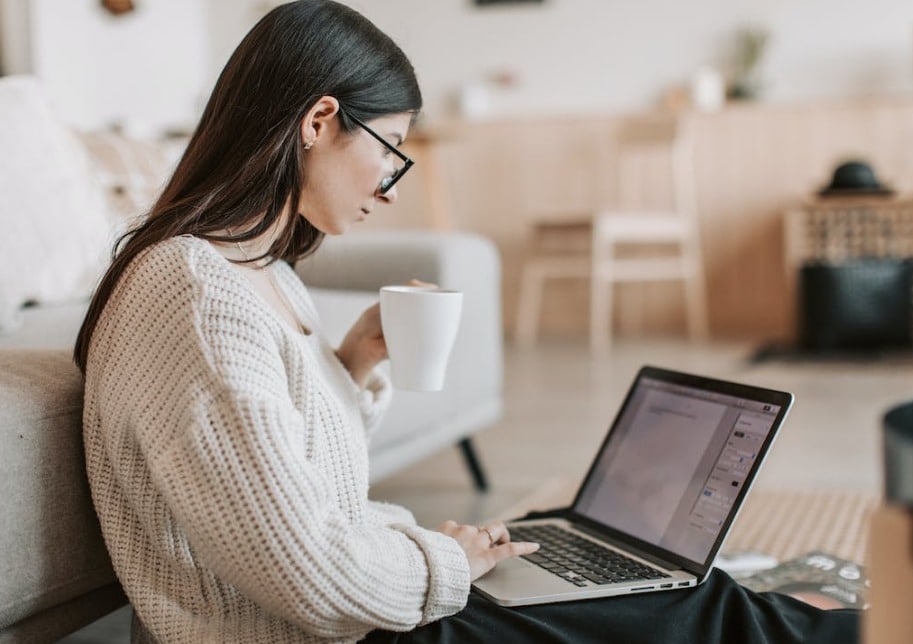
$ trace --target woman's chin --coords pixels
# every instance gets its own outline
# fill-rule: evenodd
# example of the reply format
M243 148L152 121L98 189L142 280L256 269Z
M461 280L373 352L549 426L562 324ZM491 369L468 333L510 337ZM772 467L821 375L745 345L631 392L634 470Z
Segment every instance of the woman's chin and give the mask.
M305 217L312 226L322 233L329 236L336 236L341 235L348 231L348 230L354 222L322 222L314 221L313 219ZM363 218L358 220L362 222Z

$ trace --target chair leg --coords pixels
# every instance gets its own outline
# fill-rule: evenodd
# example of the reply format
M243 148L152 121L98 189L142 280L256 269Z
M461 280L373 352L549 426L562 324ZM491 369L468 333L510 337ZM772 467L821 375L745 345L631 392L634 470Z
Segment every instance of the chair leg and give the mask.
M613 329L613 310L614 286L612 273L607 273L610 263L614 260L610 250L602 249L602 255L609 253L609 257L600 257L597 263L594 248L594 261L591 272L590 305L590 347L592 352L604 352L610 349Z
M707 316L707 307L705 279L702 262L700 255L690 250L687 269L687 276L684 282L684 287L686 303L686 312L689 336L693 340L706 340L709 335L709 326Z
M459 443L465 462L471 474L476 491L481 492L488 492L488 482L470 438L468 437L461 440Z
M696 341L705 340L709 337L709 327L707 317L706 302L706 298L704 290L703 275L700 274L692 276L686 280L686 297L688 301L688 309L687 313L688 321L689 335L691 339Z
M544 273L538 266L528 265L523 269L519 294L515 325L515 342L520 346L530 346L535 343L538 332L538 326L544 282Z
M602 352L609 348L611 340L610 336L611 332L607 320L611 313L611 305L608 292L612 290L611 282L604 283L594 278L591 284L590 325L590 349L595 352Z

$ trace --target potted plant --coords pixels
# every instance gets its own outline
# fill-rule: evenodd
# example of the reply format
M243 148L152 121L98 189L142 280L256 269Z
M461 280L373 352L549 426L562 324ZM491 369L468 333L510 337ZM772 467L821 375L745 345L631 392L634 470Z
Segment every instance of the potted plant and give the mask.
M756 98L760 91L760 79L758 73L759 66L769 41L769 33L764 27L747 27L739 30L736 35L733 62L732 75L728 93L730 98L737 100L748 100Z

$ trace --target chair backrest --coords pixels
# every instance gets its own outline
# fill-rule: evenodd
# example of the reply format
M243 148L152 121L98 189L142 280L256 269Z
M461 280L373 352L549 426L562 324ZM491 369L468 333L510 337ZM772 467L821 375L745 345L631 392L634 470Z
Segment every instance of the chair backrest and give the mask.
M627 119L618 125L616 143L616 198L617 208L628 211L660 211L690 216L694 215L692 121L687 115L650 115L652 116Z

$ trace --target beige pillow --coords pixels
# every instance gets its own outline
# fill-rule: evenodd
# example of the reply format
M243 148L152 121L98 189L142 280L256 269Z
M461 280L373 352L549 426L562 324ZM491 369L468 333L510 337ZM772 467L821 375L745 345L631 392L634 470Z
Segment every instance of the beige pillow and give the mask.
M107 265L114 236L114 229L101 189L92 172L85 152L72 133L55 114L38 81L25 75L0 78L0 247L0 333L16 328L18 311L26 302L57 303L88 297Z

